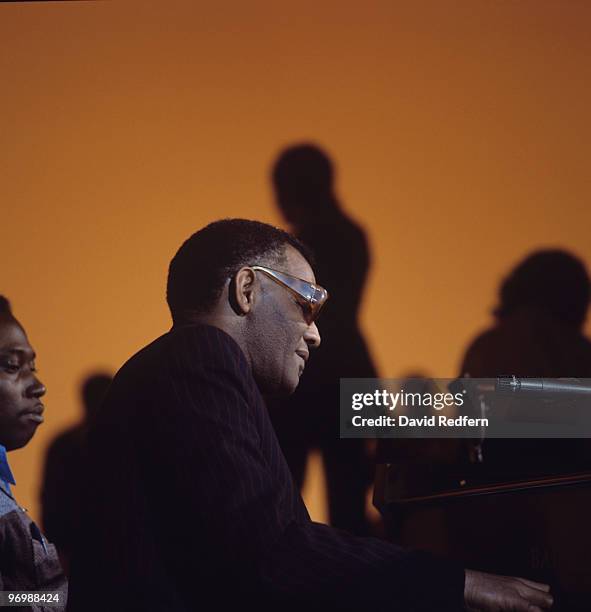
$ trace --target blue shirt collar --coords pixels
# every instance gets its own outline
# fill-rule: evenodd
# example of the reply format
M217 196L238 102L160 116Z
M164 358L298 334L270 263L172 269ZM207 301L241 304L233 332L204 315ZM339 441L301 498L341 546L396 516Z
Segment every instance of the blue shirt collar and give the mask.
M8 462L6 448L0 444L0 478L6 482L10 484L15 485L16 483Z

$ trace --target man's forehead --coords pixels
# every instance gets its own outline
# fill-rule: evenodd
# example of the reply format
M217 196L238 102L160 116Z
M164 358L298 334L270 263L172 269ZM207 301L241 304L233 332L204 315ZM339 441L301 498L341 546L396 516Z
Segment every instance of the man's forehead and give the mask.
M310 265L300 252L290 245L287 245L285 249L286 262L285 265L287 273L312 283L316 283L315 275Z
M7 352L12 352L25 353L28 355L34 354L34 352L23 329L17 321L11 318L0 319L0 350Z

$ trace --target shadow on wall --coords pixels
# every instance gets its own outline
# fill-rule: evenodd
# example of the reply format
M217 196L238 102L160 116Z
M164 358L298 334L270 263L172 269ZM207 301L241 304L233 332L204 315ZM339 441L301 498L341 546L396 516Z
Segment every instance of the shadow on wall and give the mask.
M302 487L307 457L311 449L318 448L322 455L326 478L329 518L331 525L362 535L369 531L365 512L366 492L373 478L372 462L365 440L339 439L339 378L344 377L376 377L376 371L365 341L358 325L358 314L370 262L368 243L364 231L343 212L334 190L334 166L328 155L314 144L298 144L281 151L272 169L272 181L277 205L293 233L310 248L315 258L315 271L318 282L329 290L330 297L317 324L323 341L309 361L296 392L285 400L269 400L270 414L280 442L296 483Z
M102 372L97 372L84 379L81 386L81 398L84 411L83 420L78 424L62 432L51 442L47 452L42 482L41 499L42 522L45 533L50 541L55 544L65 572L69 574L69 563L73 544L81 527L79 523L80 493L86 475L85 464L85 437L88 424L94 414L98 409L112 380L112 375Z

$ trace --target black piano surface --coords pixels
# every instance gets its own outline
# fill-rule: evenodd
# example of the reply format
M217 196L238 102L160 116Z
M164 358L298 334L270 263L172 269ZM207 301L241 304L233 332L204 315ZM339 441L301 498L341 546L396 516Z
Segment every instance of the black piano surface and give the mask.
M465 440L379 440L377 453L378 461L374 497L374 503L383 514L389 537L404 546L425 549L457 559L467 567L500 574L520 576L551 584L556 601L554 610L573 612L591 611L591 457L588 440L487 440L480 461L475 463L472 442Z

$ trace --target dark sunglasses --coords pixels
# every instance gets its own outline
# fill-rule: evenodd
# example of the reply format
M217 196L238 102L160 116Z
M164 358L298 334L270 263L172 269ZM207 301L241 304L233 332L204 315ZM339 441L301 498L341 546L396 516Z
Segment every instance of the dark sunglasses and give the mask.
M290 291L296 298L298 302L303 308L306 322L310 325L316 320L322 307L328 298L329 295L326 289L297 277L259 265L250 266L253 270L262 272L271 279Z

